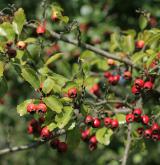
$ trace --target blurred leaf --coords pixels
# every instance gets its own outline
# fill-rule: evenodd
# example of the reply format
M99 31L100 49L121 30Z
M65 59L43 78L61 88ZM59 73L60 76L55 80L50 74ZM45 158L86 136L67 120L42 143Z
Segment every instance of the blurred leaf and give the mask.
M130 54L131 53L133 52L135 48L135 44L134 39L132 35L128 35L127 37L126 35L126 44L127 50Z
M17 35L20 35L24 25L26 22L26 18L24 12L25 11L21 8L20 8L14 13L14 17L12 25L13 23L13 27Z
M66 93L67 93L69 89L74 87L78 88L78 86L75 82L71 81L67 81L69 82L66 82L62 89L63 92Z
M4 76L3 75L4 69L4 63L0 61L0 77Z
M62 111L63 106L59 99L54 96L51 96L43 98L44 103L52 110L56 112L57 113L61 113Z
M96 133L96 137L98 142L105 145L109 145L110 143L110 139L113 133L113 131L112 130L105 127L98 129L98 131Z
M56 127L57 129L57 125L53 122L51 123L48 125L47 124L47 128L51 131L53 131Z
M60 20L67 24L69 21L69 17L65 16L61 16L63 17L60 17Z
M3 97L8 90L7 82L5 78L4 77L0 77L0 97Z
M122 114L116 114L114 118L116 118L118 120L119 124L124 124L126 121L126 115Z
M139 20L139 25L141 30L142 30L146 27L148 23L148 19L143 15L140 15Z
M46 94L50 93L54 86L54 81L49 77L43 82L43 86L42 91Z
M67 125L69 121L70 121L73 114L73 108L70 106L66 106L62 109L64 110L59 114L57 114L55 118L55 122L57 123L58 128L62 129L63 128Z
M30 43L34 43L38 40L35 38L28 38L24 40L24 42L30 44Z
M73 150L77 148L80 142L81 138L80 139L81 136L79 128L75 127L77 128L75 128L70 131L68 131L67 136L67 140L66 140L70 150Z
M40 84L39 79L36 73L33 69L29 68L24 68L23 67L22 72L21 74L24 79L32 85L32 87L36 88L35 89L40 87Z
M18 112L20 116L22 116L26 114L27 114L27 106L28 104L33 102L33 99L28 99L30 100L26 100L22 103L17 106L17 112Z
M133 62L134 63L138 62L143 58L148 55L145 54L147 53L142 52L138 52L134 54L133 54L131 58Z
M60 58L62 58L60 57L64 54L62 53L58 53L52 56L46 61L45 66L49 65L50 63L54 62Z
M154 54L150 55L146 63L146 67L149 68L154 59L157 57L157 53L152 53Z

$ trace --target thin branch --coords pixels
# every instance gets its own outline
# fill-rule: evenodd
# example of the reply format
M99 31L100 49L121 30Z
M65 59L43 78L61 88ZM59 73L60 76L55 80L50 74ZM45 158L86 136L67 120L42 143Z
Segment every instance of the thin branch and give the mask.
M65 133L65 129L64 131L63 129L58 131L54 134L53 133L53 137L51 139L44 141L40 141L40 140L35 142L24 145L11 147L8 147L0 150L0 156L11 153L16 153L14 152L22 151L34 148L36 148L42 145L43 144L47 143L48 141L56 137Z
M135 68L140 69L136 64L132 63L132 61L127 58L122 58L115 54L110 53L104 50L97 48L96 47L89 44L88 44L81 42L81 44L78 44L80 43L76 40L70 39L53 31L49 31L49 32L51 36L52 37L65 42L76 46L79 47L84 48L102 56L106 58L114 59L115 60L126 64ZM26 24L27 27L35 28L37 27L33 24Z
M124 154L121 165L126 165L127 163L127 161L129 153L131 142L132 138L131 140L131 124L129 124L128 127L127 141L126 144Z

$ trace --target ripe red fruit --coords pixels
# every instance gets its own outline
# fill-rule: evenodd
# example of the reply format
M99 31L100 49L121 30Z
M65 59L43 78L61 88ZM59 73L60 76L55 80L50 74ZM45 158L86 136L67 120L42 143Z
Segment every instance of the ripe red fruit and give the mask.
M93 117L89 115L87 116L86 116L85 120L85 124L87 124L88 125L93 123Z
M59 13L56 11L52 11L51 18L52 21L57 21L58 17L57 14Z
M131 88L132 94L138 95L140 93L140 89L136 88L136 86L132 86L132 90Z
M92 87L95 92L98 92L100 88L98 84L94 84L93 87Z
M144 131L144 135L146 139L150 139L152 135L152 130L151 129L147 129Z
M112 119L108 117L104 118L104 125L108 127L109 126L111 125Z
M141 116L143 124L144 124L148 125L149 121L149 117L146 115L142 115L144 116Z
M143 88L144 84L144 81L141 79L137 79L134 81L134 85L138 88Z
M39 25L36 30L36 33L40 35L44 34L46 31L46 21L42 22L44 23L39 24Z
M97 140L95 135L93 136L89 139L89 142L93 144L97 144Z
M39 113L46 113L47 109L47 106L43 103L39 103L36 107L36 111Z
M143 111L139 108L137 108L133 110L133 113L135 118L139 118L141 116L142 112Z
M31 114L36 112L36 105L32 103L31 103L27 105L27 112L31 113Z
M107 63L109 64L107 65L114 66L116 64L115 60L111 59L108 59Z
M150 81L148 81L144 83L144 89L149 90L151 90L153 87L153 83Z
M104 71L104 77L106 78L108 78L113 75L109 72L107 70L105 73Z
M124 79L129 80L132 78L132 75L130 71L125 71L123 75Z
M152 137L153 141L158 141L159 139L159 134L152 134Z
M95 128L99 128L101 124L100 120L97 118L93 119L92 127L93 126Z
M89 128L85 130L81 133L81 137L83 141L84 141L88 140L90 132L90 129Z
M145 42L142 40L140 40L135 43L136 48L141 49L144 47Z
M46 140L51 138L52 136L52 134L47 127L43 127L41 131L41 134L40 135L42 139Z
M58 152L63 153L67 151L68 147L66 143L64 142L59 142L57 148Z
M73 87L74 88L70 88L68 91L68 97L73 98L75 98L77 95L77 88Z
M132 114L127 114L126 117L126 122L129 123L130 123L134 121L134 115Z
M118 82L120 78L120 75L113 75L115 76L111 76L108 78L108 82L113 85L116 85Z
M53 149L56 149L58 147L60 140L56 138L56 139L51 140L50 145Z
M151 128L153 133L154 134L159 133L160 128L158 124L159 123L153 123Z
M117 128L118 128L119 124L119 123L117 119L113 119L111 123L111 128L114 128L112 129Z
M30 125L28 125L27 130L28 134L32 134L34 131L33 127Z

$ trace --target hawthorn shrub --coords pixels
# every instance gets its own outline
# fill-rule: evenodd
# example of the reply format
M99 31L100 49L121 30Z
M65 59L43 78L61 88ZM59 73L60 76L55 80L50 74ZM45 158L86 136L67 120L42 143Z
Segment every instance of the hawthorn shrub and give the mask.
M43 2L42 7L43 12L39 19L35 20L27 20L23 9L11 6L9 12L5 10L1 13L0 36L0 90L1 104L5 104L5 99L6 95L11 96L11 101L17 98L17 115L21 116L16 120L27 120L26 133L34 142L28 145L13 148L9 146L7 150L4 149L0 150L0 155L37 147L48 143L50 147L60 153L73 152L82 140L90 151L105 149L105 146L110 147L117 141L125 146L122 158L113 156L116 161L124 165L126 164L129 154L141 149L148 150L147 146L153 143L153 146L158 144L160 140L159 112L160 94L159 88L160 60L159 44L160 34L159 28L150 28L150 22L151 18L149 14L144 11L140 11L140 16L139 20L140 32L131 29L123 31L118 31L110 33L110 40L106 39L107 31L103 30L93 38L89 37L84 38L85 35L92 34L92 25L69 20L69 17L65 16L62 8L56 4L44 4ZM20 86L15 90L16 83Z

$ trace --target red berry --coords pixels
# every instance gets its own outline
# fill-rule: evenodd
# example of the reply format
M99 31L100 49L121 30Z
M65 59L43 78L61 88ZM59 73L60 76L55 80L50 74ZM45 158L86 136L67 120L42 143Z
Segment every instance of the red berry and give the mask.
M129 123L130 123L134 121L134 115L132 114L127 114L126 117L126 122Z
M46 140L50 138L51 138L52 134L47 127L43 127L41 131L41 134L40 135L42 139Z
M94 84L92 88L93 88L94 92L97 93L98 92L100 88L98 84Z
M117 119L113 119L111 123L111 128L114 128L112 129L117 128L118 128L119 124L119 123Z
M27 112L31 113L35 113L36 111L36 105L32 103L31 103L27 105Z
M93 122L92 126L95 128L99 128L101 124L100 120L98 118L94 118L96 119L93 119Z
M144 132L144 137L145 135L146 139L150 139L152 135L152 130L150 129L146 129Z
M113 75L109 72L107 70L105 73L104 71L104 77L106 78L108 78Z
M138 88L143 88L144 84L144 81L141 79L137 79L134 81L134 85Z
M137 87L136 89L136 86L133 86L131 90L133 92L131 93L137 95L141 92L140 91Z
M33 127L30 125L29 124L27 128L28 134L32 134L34 131Z
M97 140L95 135L91 137L89 141L89 142L93 144L97 144Z
M158 124L159 123L153 123L151 128L153 133L155 133L153 134L159 133L160 128Z
M60 141L58 140L60 139L55 138L57 139L55 139L50 142L50 146L54 149L56 149L58 146Z
M58 145L58 149L57 147L58 152L63 153L67 151L68 147L66 143L64 142L59 142Z
M144 47L145 42L142 40L140 40L135 43L136 48L141 49Z
M153 141L158 141L159 139L159 134L152 134L152 137Z
M75 98L77 95L77 88L73 87L74 88L70 88L68 91L68 97L73 98Z
M36 33L40 35L44 34L46 31L46 21L42 22L44 23L39 24L39 25L36 30Z
M142 115L144 116L141 116L143 124L144 124L148 125L149 121L149 117L146 115Z
M43 103L39 103L36 108L36 111L39 113L46 113L47 109L46 105Z
M107 65L114 66L116 64L115 60L111 59L108 59L107 63L109 64Z
M116 85L118 82L120 78L120 75L113 75L115 76L111 76L108 78L108 82L113 85Z
M112 119L108 117L104 118L104 125L106 126L110 126L112 121Z
M90 129L89 128L87 129L81 133L81 136L82 140L86 141L87 140L88 140L90 132Z
M125 71L123 75L124 79L128 80L132 78L132 75L130 71Z
M144 83L144 89L149 90L151 90L153 87L153 83L150 81L148 81Z
M91 124L93 123L93 117L89 115L87 116L86 116L85 120L85 124L88 124L86 125Z
M139 108L137 108L133 110L133 113L135 118L139 118L141 116L142 112L143 111Z

